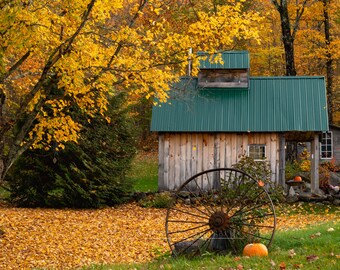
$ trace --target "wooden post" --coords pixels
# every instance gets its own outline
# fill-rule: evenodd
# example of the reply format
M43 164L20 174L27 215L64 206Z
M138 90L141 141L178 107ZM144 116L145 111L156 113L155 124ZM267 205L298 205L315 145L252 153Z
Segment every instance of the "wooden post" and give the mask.
M317 194L319 193L319 162L320 158L319 149L319 134L315 133L317 134L314 134L314 139L311 144L311 192Z
M285 178L285 149L285 135L284 133L280 133L279 138L279 184L282 185L283 188L286 189Z
M158 176L158 190L161 191L167 190L167 183L165 183L164 174L165 166L164 162L164 158L165 150L169 150L168 149L164 149L165 146L164 145L165 143L164 134L158 134Z

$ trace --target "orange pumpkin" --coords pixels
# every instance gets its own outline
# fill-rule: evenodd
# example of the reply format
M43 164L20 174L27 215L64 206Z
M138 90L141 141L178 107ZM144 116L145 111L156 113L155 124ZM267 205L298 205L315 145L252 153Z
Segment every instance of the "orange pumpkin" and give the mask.
M263 257L268 255L268 250L266 246L264 244L260 243L252 243L246 245L243 250L243 256L248 256L250 257L255 256L259 256Z
M301 176L298 175L294 177L294 181L299 182L303 181L302 180Z

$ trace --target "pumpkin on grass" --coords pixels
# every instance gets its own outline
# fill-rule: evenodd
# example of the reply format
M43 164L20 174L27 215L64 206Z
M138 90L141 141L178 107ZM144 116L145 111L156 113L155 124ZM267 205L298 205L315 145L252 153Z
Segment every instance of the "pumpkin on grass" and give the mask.
M268 255L268 250L266 246L264 244L260 243L252 243L246 245L243 250L243 256L248 256L250 257L255 256L259 256L263 257Z

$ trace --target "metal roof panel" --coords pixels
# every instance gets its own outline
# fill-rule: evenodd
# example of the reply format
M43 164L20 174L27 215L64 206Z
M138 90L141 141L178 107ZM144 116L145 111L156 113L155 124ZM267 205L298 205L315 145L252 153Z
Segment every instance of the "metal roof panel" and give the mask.
M223 64L219 63L211 63L210 58L211 55L203 52L197 54L202 57L200 59L200 68L203 69L249 69L250 66L249 55L248 51L222 51L224 52L220 52L223 62Z
M271 132L296 131L321 131L328 130L328 121L325 82L323 77L295 77L250 77L249 90L233 89L203 89L197 87L197 78L186 78L173 85L169 102L153 108L151 131L184 132Z

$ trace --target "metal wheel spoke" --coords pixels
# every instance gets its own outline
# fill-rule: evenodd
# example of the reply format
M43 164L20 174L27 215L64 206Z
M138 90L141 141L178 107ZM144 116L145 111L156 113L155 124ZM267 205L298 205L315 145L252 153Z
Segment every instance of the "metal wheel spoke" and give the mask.
M216 190L213 186L212 187L210 183L210 179L209 175L211 174L207 174L208 183L209 187L209 189L212 193L211 195L213 200L214 200L214 196L213 192L211 191ZM212 212L213 213L217 210L215 209L212 207L211 206Z
M229 244L233 251L233 252L237 252L237 250L235 246L233 244L232 246L232 241L235 239L233 238L226 234L228 233L224 231L223 234L225 237L222 239L225 239Z
M184 238L182 238L174 243L173 246L176 243L183 242L183 241L195 238L195 236L200 236L200 237L204 235L210 231L210 229L207 229L198 233L195 233Z
M242 252L245 243L257 239L263 242L267 242L267 248L271 243L274 235L276 223L276 219L274 207L269 195L263 187L258 185L259 182L246 173L236 169L221 168L219 169L212 169L196 174L183 183L176 193L174 204L168 208L166 219L166 234L169 245L174 255L186 255L201 254L203 250L228 253L231 252L236 254Z
M202 206L206 209L207 213L201 210L193 204L191 202L190 206L194 208L199 212L203 214L208 216L212 214L211 209L209 210L204 204L202 205L201 203L201 207ZM178 194L176 194L176 197L181 200L185 203L187 203L185 198L184 198ZM199 199L201 198L194 193L191 194L197 199ZM190 202L190 197L189 200ZM188 192L188 189L187 190Z
M197 227L193 227L188 229L182 230L171 232L167 233L169 234L173 234L187 232L194 230L196 230L200 228L205 227L208 225L206 224L198 226Z
M259 216L252 216L248 218L241 218L240 220L242 221L251 220L264 218L270 216L274 216L274 213L266 213L266 214Z
M227 212L228 213L232 207L230 207L232 203L231 198L229 200L228 194L229 196L228 192L230 192L230 188L229 185L231 185L231 179L234 174L232 171L228 171L228 175L227 177L227 173L225 170L225 178L224 178L226 185L225 183L224 188L221 188L221 193L226 193L224 197L227 202L226 204ZM227 179L229 180L226 180ZM222 194L221 195L222 197Z
M264 205L267 205L267 202L263 201L260 205L257 204L256 203L254 207L250 208L249 208L245 211L241 211L244 209L249 205L244 203L241 204L241 208L236 211L233 215L234 216L238 214L240 212L244 213L258 208ZM261 193L258 194L253 200L257 199L259 197L263 194L266 194L264 190L262 190Z
M180 220L168 220L168 222L177 223L188 223L192 224L190 223L197 224L206 224L206 225L209 223L205 222L192 221Z
M240 195L240 198L244 198L251 190L252 192L252 188L255 184L255 182L253 182L250 187L248 187L247 191L243 194ZM233 204L231 205L230 209L232 209L237 206L238 202L239 204L240 202L239 200L235 200ZM237 189L240 190L240 188ZM239 185L238 187L240 187Z
M248 208L243 208L244 211L238 211L234 213L231 217L231 218L247 214L248 212L250 216L250 213L253 213L256 209L260 208L255 206L254 207ZM272 213L265 213L268 215L274 215L274 212L270 212ZM253 218L254 217L256 216L254 212Z
M201 204L209 213L210 214L212 214L214 211L214 209L208 204L209 205ZM204 194L204 192L199 186L196 179L191 180L193 181L199 190L202 195ZM200 197L198 196L194 193L192 193L196 199L201 199L205 197ZM188 189L189 188L185 186L186 191L191 191Z
M260 239L267 240L269 241L271 238L269 238L255 234L242 230L241 231L245 234L250 235Z
M237 223L248 227L252 227L267 228L274 228L273 226L267 225L254 224L246 223Z
M199 216L201 215L194 214L191 212L185 211L181 209L177 208L172 208L172 210L180 212L186 214L200 218L206 219L210 216L205 213L201 211L198 211L201 213L205 215L203 216ZM197 208L196 210L198 210Z
M187 250L191 247L196 243L198 242L200 238L201 238L208 233L209 233L210 230L208 229L204 231L199 234L194 234L188 237L182 239L178 241L177 241L170 246L176 247L174 246L177 244L183 242L189 239L191 239L195 236L199 236L198 235L200 236L198 237L193 241L182 251L180 252L182 253Z
M213 235L214 234L211 234L203 243L202 245L203 247L206 246L206 245L209 241L210 243ZM209 246L208 244L207 246Z

